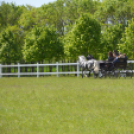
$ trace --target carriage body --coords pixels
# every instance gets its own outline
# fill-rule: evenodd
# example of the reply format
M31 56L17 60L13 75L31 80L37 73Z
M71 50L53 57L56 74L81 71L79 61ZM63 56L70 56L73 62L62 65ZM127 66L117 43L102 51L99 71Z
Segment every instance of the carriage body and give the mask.
M132 79L133 73L132 69L129 68L130 71L127 70L127 59L125 58L118 58L118 62L115 63L111 62L100 62L100 74L101 72L102 76L107 77L107 76L111 77L112 76L121 78L119 77L125 77L126 79L126 77L129 73L129 75Z

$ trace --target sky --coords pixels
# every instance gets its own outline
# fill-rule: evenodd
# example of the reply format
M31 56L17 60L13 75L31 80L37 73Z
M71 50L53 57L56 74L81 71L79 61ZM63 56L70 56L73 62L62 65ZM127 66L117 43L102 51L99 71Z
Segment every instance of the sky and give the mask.
M48 4L49 2L53 2L57 0L0 0L0 2L5 1L7 4L7 2L10 3L12 2L16 4L17 5L26 5L27 4L35 7L39 7L44 4Z

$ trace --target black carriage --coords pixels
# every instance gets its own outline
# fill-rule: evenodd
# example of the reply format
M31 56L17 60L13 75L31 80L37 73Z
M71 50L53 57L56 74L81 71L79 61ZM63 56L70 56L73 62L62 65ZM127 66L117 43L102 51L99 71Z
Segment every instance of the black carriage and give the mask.
M100 67L100 71L99 75L100 79L102 77L108 77L106 76L111 77L120 77L118 78L122 77L127 78L125 77L130 76L132 79L133 73L133 71L130 65L129 67L127 64L127 59L125 58L120 58L119 57L118 62L115 63L111 62L103 61L99 61ZM94 76L95 78L95 75L93 72Z

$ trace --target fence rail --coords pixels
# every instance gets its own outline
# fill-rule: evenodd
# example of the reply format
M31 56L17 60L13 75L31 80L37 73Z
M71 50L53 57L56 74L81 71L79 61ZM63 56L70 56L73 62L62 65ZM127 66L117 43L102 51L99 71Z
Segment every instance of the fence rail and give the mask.
M58 78L60 74L76 74L78 78L78 76L82 73L80 70L78 61L77 63L60 63L56 62L56 64L37 64L39 63L35 64L22 64L18 63L17 65L4 65L0 64L0 78L3 76L7 76L11 75L14 76L18 76L18 79L20 76L27 75L33 75L37 76L37 78L41 75L57 75ZM77 70L75 71L68 71L60 72L59 69L60 66L75 66L73 65L77 66ZM39 72L39 67L46 67L48 66L54 66L56 67L56 71L54 72ZM23 72L19 71L21 70L20 68L23 67L36 67L37 69L37 71L35 72ZM3 73L2 70L4 68L12 68L10 67L14 67L18 68L18 72L12 73ZM134 64L134 60L128 60L127 63L131 63Z

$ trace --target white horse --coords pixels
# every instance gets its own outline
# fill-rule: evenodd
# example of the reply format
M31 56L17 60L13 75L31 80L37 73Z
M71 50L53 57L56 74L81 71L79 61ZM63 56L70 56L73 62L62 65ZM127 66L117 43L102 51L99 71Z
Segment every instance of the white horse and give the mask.
M89 70L89 76L92 69L93 70L95 74L99 74L100 66L98 61L93 58L92 58L89 60L86 59L85 56L82 55L78 57L80 66L82 71L82 79L83 77L83 71L85 71ZM87 78L87 75L85 73L84 74ZM88 56L90 56L89 54Z

